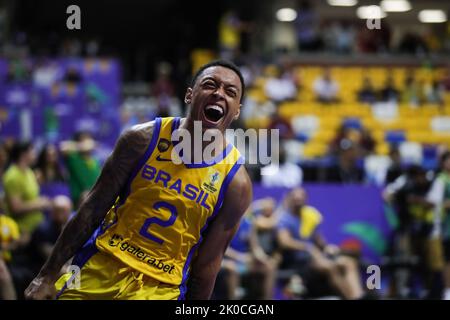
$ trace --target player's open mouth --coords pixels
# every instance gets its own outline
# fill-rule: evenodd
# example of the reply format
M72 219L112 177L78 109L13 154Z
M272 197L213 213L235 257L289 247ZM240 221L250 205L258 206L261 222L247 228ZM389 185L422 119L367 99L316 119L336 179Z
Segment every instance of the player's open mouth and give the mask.
M204 109L203 111L205 119L209 122L216 124L222 119L225 114L223 107L222 107L218 105L212 105L214 104L210 105L207 105Z

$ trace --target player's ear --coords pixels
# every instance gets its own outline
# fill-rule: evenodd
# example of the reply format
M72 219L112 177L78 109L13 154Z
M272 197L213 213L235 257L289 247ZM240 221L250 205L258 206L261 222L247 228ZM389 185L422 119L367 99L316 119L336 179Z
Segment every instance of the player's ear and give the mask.
M190 88L187 88L187 90L185 94L184 102L189 105L192 101L192 92L193 92L192 88L188 87Z
M236 120L239 118L242 105L243 104L240 104L236 114L235 115L233 119Z

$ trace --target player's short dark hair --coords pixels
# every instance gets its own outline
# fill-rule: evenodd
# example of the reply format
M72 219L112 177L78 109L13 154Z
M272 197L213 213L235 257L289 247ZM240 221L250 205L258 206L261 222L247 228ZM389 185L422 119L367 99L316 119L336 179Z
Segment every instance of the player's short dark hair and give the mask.
M18 162L21 156L32 148L32 143L29 141L17 141L12 147L10 153L10 158L11 162L16 163Z
M191 83L191 87L195 87L194 86L198 78L203 72L206 69L212 67L218 66L222 67L227 68L235 72L239 77L241 84L242 89L240 101L242 102L244 96L245 90L245 85L243 76L238 66L233 63L233 62L225 60L216 60L208 63L199 68L195 74L193 75Z

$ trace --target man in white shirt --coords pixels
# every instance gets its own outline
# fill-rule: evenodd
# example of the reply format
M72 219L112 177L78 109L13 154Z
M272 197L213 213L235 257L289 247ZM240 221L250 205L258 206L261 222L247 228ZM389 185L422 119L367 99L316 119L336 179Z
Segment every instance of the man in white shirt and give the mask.
M315 80L313 85L313 89L315 94L318 101L324 103L332 103L338 101L338 96L339 87L336 81L331 78L330 70L325 68L323 75Z

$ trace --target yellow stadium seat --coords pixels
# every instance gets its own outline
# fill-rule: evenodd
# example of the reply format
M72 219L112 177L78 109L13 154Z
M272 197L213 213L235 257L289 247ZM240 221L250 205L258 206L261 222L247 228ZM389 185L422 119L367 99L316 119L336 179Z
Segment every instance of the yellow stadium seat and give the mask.
M305 158L314 158L324 156L328 150L328 149L327 145L319 143L310 142L310 143L305 144L303 151L303 154Z
M389 145L386 143L378 143L376 146L376 154L379 155L388 155L390 150Z

